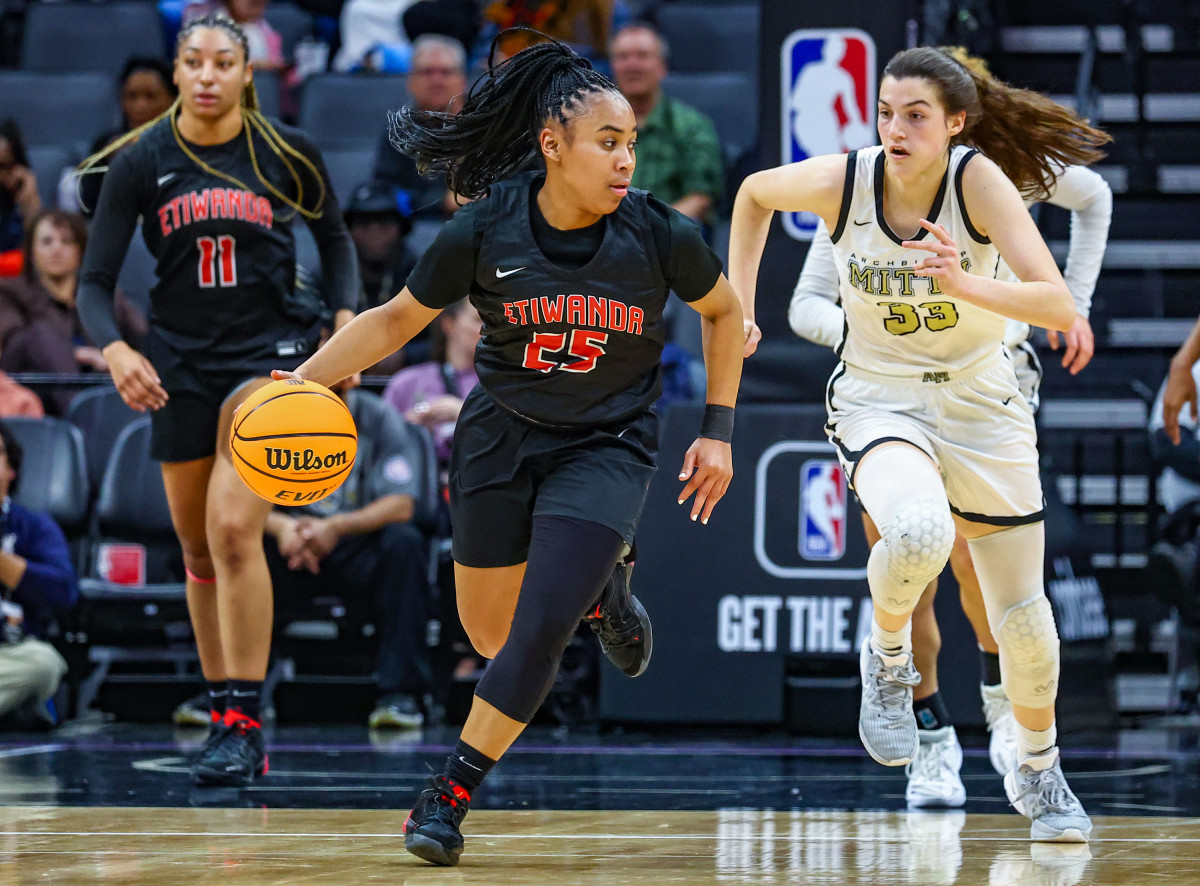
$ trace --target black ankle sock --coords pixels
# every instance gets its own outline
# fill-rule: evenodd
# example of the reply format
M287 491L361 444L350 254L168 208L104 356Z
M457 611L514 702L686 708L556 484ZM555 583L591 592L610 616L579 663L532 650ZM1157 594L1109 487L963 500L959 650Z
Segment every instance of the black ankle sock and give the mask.
M463 787L470 793L474 793L496 762L459 739L453 752L447 759L443 774Z
M239 713L256 723L260 723L260 700L262 681L238 680L230 679L228 683L229 695L227 701L227 709L234 712Z
M914 701L913 708L918 728L922 730L935 730L953 725L944 701L939 691L923 699Z
M210 711L216 715L216 719L221 719L224 715L227 705L228 691L226 682L220 682L206 681L207 691L210 704Z
M980 649L980 655L982 682L983 684L989 686L1001 685L1001 677L999 657L998 653L991 653Z

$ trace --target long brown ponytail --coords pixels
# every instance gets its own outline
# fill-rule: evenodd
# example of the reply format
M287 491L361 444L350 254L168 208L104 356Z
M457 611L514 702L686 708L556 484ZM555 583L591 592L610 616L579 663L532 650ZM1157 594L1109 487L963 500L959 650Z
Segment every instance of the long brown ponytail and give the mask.
M1027 199L1040 200L1047 198L1060 171L1067 166L1093 164L1106 155L1099 147L1113 140L1109 134L1093 126L1070 109L1040 93L1010 85L994 77L981 59L971 56L961 47L919 47L895 54L885 68L884 77L924 79L936 88L948 114L966 111L966 124L952 142L973 145L995 162Z

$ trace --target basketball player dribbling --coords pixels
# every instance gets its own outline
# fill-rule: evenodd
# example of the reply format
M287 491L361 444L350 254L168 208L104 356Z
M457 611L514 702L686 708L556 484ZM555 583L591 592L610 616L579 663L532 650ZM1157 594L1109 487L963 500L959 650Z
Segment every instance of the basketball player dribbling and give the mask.
M81 275L78 310L90 338L102 347L116 387L129 407L152 413L151 456L160 461L172 520L183 551L189 612L212 705L212 726L192 773L195 784L244 786L268 768L260 715L260 694L269 656L273 608L272 587L261 540L271 506L241 483L230 460L227 443L231 415L244 398L267 382L270 368L297 364L316 348L322 323L319 312L294 303L295 247L291 223L298 214L309 223L319 248L335 325L349 320L358 292L356 256L317 149L304 135L258 113L244 32L225 15L211 14L186 24L179 33L174 64L180 97L167 112L84 163L85 170L119 147L136 140L115 156L104 179ZM151 326L143 356L120 339L112 316L115 281L139 217L144 219L143 237L157 260L158 281L151 293Z
M1031 820L1031 840L1086 843L1092 823L1067 784L1060 765L1054 714L1059 665L1058 636L1043 585L1044 523L1033 416L1003 346L1005 317L1065 332L1077 316L1068 290L1017 189L1043 190L1052 166L1088 128L1077 117L1041 96L992 83L981 89L965 65L934 47L899 52L886 66L879 92L877 126L882 146L841 155L827 155L753 174L741 186L734 207L730 251L730 276L745 310L747 357L762 336L753 320L758 265L773 211L813 211L831 231L847 328L838 366L827 388L828 432L853 488L881 533L866 564L875 617L859 656L863 689L858 733L871 756L883 765L906 765L919 751L911 689L921 681L912 656L911 615L922 592L947 562L957 530L968 542L999 653L1002 685L1014 708L1017 752L1004 779L1009 800ZM997 165L966 145L1012 153L1011 182ZM1013 270L1015 281L995 278L1000 258Z
M1064 337L1062 366L1074 375L1086 367L1094 352L1094 337L1087 319L1106 244L1112 209L1112 192L1102 176L1085 166L1103 156L1096 146L1107 139L1101 131L1090 129L1071 146L1070 155L1059 158L1043 200L1071 211L1070 245L1063 274L1075 302L1076 318ZM906 801L910 807L954 807L963 805L967 796L960 774L963 753L939 688L937 658L941 640L933 605L938 583L934 578L922 593L912 618L914 664L922 679L912 692L920 742L917 754L907 767ZM998 649L987 622L986 610L965 540L957 536L949 561L960 590L963 610L974 630L980 651L982 681L980 691L989 737L989 758L1001 777L1008 772L1015 749L1015 720L1001 684ZM845 329L845 315L839 303L838 266L828 229L820 223L809 249L788 310L789 326L800 337L838 349ZM1023 395L1037 413L1041 371L1028 324L1007 320L1004 339ZM957 47L945 49L991 89L998 84L983 61ZM880 539L878 529L864 511L863 520L868 546ZM994 158L1003 171L1011 155L1002 151ZM1052 348L1060 346L1057 332L1047 332ZM999 277L1009 272L1002 266Z
M742 315L734 293L695 224L631 184L637 123L629 105L612 83L563 43L549 41L536 44L491 69L471 88L458 115L404 110L394 119L393 142L425 168L445 170L451 191L472 198L443 229L395 299L354 319L293 374L327 384L370 365L403 344L466 291L483 320L482 336L475 358L479 384L462 407L452 451L450 489L456 591L462 623L477 651L493 660L480 681L458 744L405 823L405 848L436 865L456 865L463 847L460 825L478 785L524 729L550 690L564 649L585 612L606 609L600 594L624 549L631 541L655 467L658 431L652 405L660 394L664 304L671 290L701 314L706 328L707 408L699 436L684 456L679 502L690 500L690 518L706 523L732 478L731 433L742 359Z

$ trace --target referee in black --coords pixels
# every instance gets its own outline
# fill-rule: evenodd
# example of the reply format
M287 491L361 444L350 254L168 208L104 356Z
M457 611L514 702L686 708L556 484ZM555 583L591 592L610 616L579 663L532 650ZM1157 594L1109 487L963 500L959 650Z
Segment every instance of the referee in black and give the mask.
M581 618L594 606L622 551L631 542L655 468L659 422L651 407L659 395L664 305L672 290L704 317L708 404L701 432L683 458L681 504L691 497L690 517L706 523L732 478L731 433L742 360L742 317L736 296L695 224L645 192L629 188L635 164L636 118L614 85L564 44L547 39L493 68L472 86L459 115L404 110L393 121L393 142L423 169L444 170L452 192L473 199L446 225L395 299L352 320L293 374L328 385L370 365L402 346L446 307L467 293L484 322L475 361L480 383L462 407L452 453L450 483L456 587L462 622L478 652L495 659L480 681L459 743L418 801L405 825L406 849L435 864L455 865L464 846L459 827L474 790L531 719L552 685L564 649Z

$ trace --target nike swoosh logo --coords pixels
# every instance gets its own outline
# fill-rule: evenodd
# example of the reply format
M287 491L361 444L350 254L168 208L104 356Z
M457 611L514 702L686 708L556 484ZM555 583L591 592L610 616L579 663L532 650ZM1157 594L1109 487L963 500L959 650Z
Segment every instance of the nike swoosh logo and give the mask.
M1007 406L1009 402L1013 399L1013 396L1011 396L1002 401L1002 405Z
M498 267L496 270L496 275L497 279L502 279L525 269L525 265L521 267L516 268L506 271L502 271Z
M856 226L864 226L870 224L870 220L864 221L858 221L856 220L852 223Z
M476 771L482 772L481 768L474 765L465 759L462 755L458 756L458 760L467 766Z
M159 187L160 187L171 181L176 176L176 172L170 172L157 178L157 183Z

